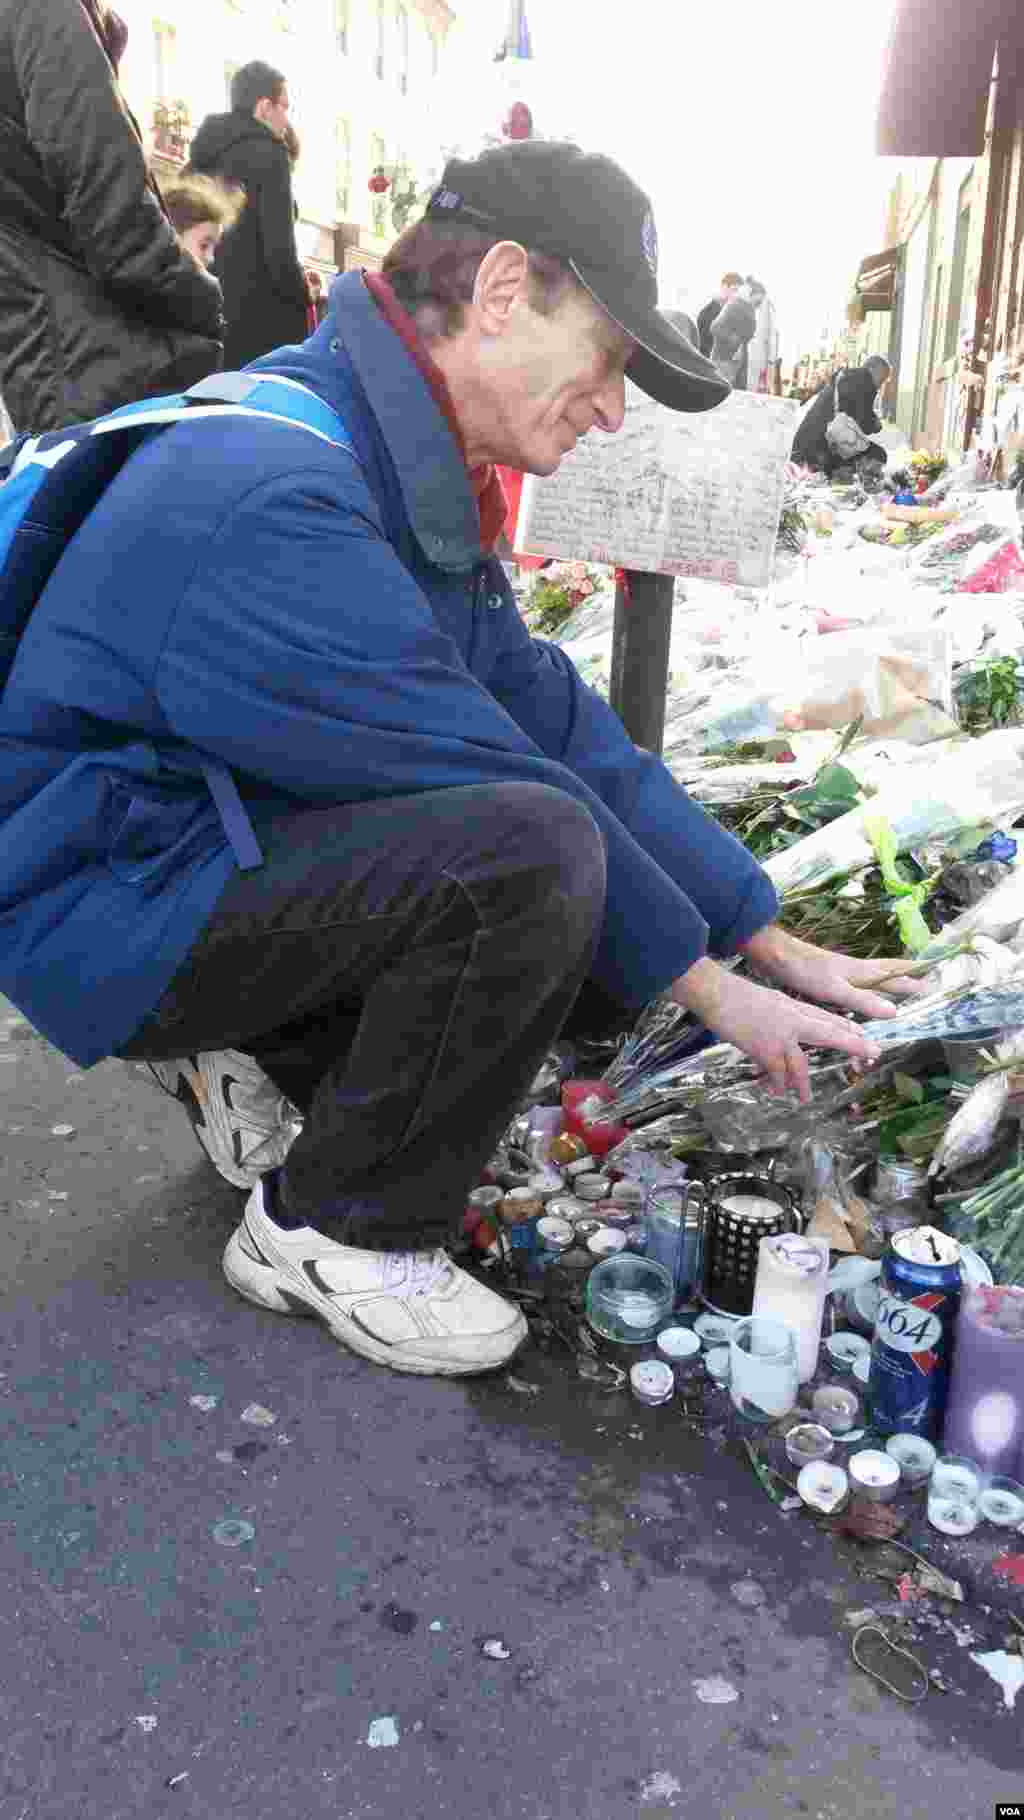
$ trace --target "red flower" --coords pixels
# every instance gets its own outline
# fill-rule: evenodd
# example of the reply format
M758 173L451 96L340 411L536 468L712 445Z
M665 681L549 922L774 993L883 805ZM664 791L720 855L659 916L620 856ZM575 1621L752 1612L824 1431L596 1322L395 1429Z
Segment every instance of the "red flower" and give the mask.
M390 188L390 180L379 166L374 172L369 181L368 186L369 191L375 194L383 194Z

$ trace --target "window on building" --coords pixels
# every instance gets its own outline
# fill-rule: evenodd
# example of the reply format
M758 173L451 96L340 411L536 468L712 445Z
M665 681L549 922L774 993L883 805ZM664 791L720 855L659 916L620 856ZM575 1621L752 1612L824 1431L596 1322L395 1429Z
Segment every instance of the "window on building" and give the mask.
M375 71L378 78L383 80L385 67L386 37L386 0L377 0L377 23L376 38Z
M407 7L402 3L396 7L396 23L398 74L398 84L400 92L404 95L408 92L409 72L409 17Z
M351 127L348 119L342 117L337 120L335 129L336 151L336 212L338 220L345 221L349 220L351 201Z
M351 0L334 0L335 33L338 50L343 55L348 55L349 46L350 14Z
M175 83L176 47L176 33L173 25L159 21L154 24L153 33L154 63L154 92L157 103L167 103L173 98Z
M954 244L943 355L944 362L957 356L960 336L967 248L970 236L970 223L971 211L969 204L959 210Z

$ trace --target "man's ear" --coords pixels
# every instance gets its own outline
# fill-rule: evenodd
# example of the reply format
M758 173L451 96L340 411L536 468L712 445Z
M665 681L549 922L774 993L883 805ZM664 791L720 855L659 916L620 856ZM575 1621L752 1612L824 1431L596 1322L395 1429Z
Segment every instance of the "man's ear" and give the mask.
M473 305L483 330L492 334L502 333L517 310L522 308L529 301L529 257L525 248L515 241L504 241L492 247L481 262L474 285Z

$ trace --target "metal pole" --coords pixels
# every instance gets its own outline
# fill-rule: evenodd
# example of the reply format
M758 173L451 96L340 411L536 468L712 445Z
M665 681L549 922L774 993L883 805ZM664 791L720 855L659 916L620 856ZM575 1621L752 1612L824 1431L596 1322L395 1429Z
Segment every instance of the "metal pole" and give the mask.
M609 700L635 744L655 753L661 753L665 718L674 582L671 576L625 570L625 582L620 581L616 587Z

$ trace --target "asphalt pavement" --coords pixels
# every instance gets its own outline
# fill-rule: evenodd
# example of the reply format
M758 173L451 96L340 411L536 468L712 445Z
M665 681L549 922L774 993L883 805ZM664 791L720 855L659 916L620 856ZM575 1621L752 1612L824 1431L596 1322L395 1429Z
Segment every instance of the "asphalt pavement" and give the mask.
M580 1820L779 1820L801 1814L813 1820L992 1820L997 1801L1024 1801L1023 1714L972 1656L1004 1647L1013 1596L987 1570L966 1575L964 1607L929 1604L914 1649L941 1680L916 1707L901 1703L851 1661L852 1613L900 1614L895 1588L873 1575L867 1554L771 1504L723 1427L686 1431L676 1407L651 1411L581 1381L568 1357L526 1352L509 1375L461 1383L395 1377L344 1353L314 1324L260 1313L236 1299L220 1277L220 1255L243 1202L202 1160L180 1109L118 1063L78 1072L0 1001L0 1122L6 1166L0 1342L0 1820L321 1820Z

